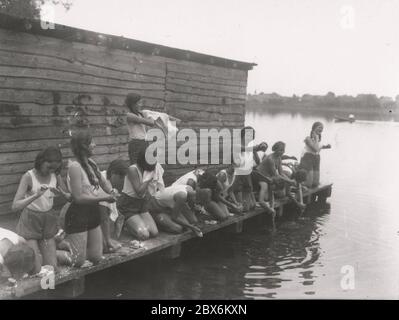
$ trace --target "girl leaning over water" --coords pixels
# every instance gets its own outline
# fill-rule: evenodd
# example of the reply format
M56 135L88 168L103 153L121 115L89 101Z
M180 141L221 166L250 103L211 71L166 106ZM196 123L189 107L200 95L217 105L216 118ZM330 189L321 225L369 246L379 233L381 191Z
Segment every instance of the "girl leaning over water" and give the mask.
M72 202L65 215L65 225L66 239L71 245L73 253L72 259L74 266L81 266L87 259L96 264L102 259L103 243L101 228L101 212L99 206L99 202L105 201L111 203L116 201L116 194L113 193L112 188L101 174L96 163L91 158L95 145L90 134L81 132L73 136L71 140L71 148L75 158L71 162L68 169L67 180L68 186L72 196ZM100 185L105 194L99 196L99 189Z

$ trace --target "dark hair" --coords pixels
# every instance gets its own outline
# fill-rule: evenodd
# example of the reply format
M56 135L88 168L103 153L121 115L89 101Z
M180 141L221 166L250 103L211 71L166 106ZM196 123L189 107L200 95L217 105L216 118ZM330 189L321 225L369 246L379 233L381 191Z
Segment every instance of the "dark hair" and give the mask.
M137 164L139 168L140 168L144 171L150 171L148 172L154 171L155 167L156 167L156 163L152 164L148 163L147 159L146 158L146 150L144 149L142 149L139 153L137 160Z
M8 269L14 278L18 278L22 276L26 273L30 273L34 267L35 263L35 254L32 248L23 242L22 244L14 245L9 249L4 257L4 264Z
M244 139L246 131L248 130L252 130L253 132L253 137L255 134L255 129L253 127L249 126L245 126L245 127L241 129L240 136L241 134L241 139Z
M282 148L285 148L285 143L281 141L279 141L275 143L272 147L272 151L274 152Z
M209 170L211 169L207 169L203 174L199 176L198 180L198 184L201 189L204 188L208 188L212 190L214 190L216 187L217 183L217 179L215 175Z
M111 162L107 170L106 175L108 180L110 179L112 174L116 174L124 177L125 176L126 176L128 169L128 167L127 162L121 159L116 159Z
M36 157L35 160L34 166L37 171L40 171L41 167L44 162L49 162L56 161L60 162L58 167L55 171L56 174L59 174L62 168L62 154L59 148L54 146L51 146L39 152Z
M90 183L97 188L99 185L99 180L101 180L101 174L96 163L90 158L91 154L89 148L92 138L90 134L86 132L80 132L76 134L71 138L71 148L73 153L87 175ZM87 163L90 165L95 175L93 175L91 170L88 169ZM86 163L85 159L88 159Z
M317 122L313 123L310 135L311 138L312 136L312 135L314 131L317 127L321 125L321 126L324 125L320 122ZM319 138L320 141L321 139L321 134L317 134Z
M141 97L139 94L133 93L128 93L125 99L125 105L128 107L131 112L141 114L141 113L136 110L132 109L132 107L136 105L139 100L140 102Z
M296 180L296 181L300 183L306 181L307 177L307 171L303 169L299 169L292 174L292 178Z

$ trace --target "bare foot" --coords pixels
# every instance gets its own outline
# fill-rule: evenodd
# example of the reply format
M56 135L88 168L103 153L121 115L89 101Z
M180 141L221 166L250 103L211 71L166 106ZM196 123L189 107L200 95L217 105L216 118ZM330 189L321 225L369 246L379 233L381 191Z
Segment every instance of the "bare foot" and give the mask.
M119 215L115 223L115 236L118 240L119 239L122 231L125 219L123 215Z

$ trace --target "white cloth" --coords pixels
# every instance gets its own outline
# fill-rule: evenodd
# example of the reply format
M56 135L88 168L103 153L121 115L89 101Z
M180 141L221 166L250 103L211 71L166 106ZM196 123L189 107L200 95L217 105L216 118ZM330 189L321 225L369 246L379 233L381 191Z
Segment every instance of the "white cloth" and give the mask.
M176 180L172 185L187 185L188 180L191 179L195 181L196 182L198 182L198 176L202 175L204 172L204 170L200 169L196 169L194 170L189 172L185 174Z
M158 202L160 206L169 208L174 209L175 205L174 195L179 192L183 192L187 195L188 190L192 188L191 187L186 185L172 185L166 188L165 187L162 191L158 191L155 195L155 198Z
M239 165L235 170L235 174L238 175L247 175L251 173L253 168L256 164L256 163L253 156L253 152L251 151L244 151L239 154Z
M43 195L32 202L26 207L34 211L44 212L48 211L53 208L53 203L54 193L48 189ZM49 188L57 188L57 179L54 173L51 174L50 183L48 184L41 184L38 180L34 172L34 168L28 171L28 172L31 177L32 183L31 194L25 195L27 197L38 192L42 185L46 186Z
M111 221L115 222L117 219L119 215L119 211L118 213L116 202L111 203L104 201L103 202L99 202L99 205L101 205L108 208L110 211L110 217ZM101 173L105 180L107 180L110 185L112 185L110 181L108 180L107 179L106 174L106 170L105 170L101 172ZM100 186L100 190L99 192L101 196L105 196L108 195Z
M158 191L162 191L165 187L163 178L164 170L160 164L156 163L155 169L152 171L144 171L143 178L143 182L145 182L151 179L152 177L153 181L148 185L148 192L152 197Z
M164 132L164 134L168 136L169 137L176 135L177 131L177 127L170 121L169 116L168 114L160 112L158 112L150 110L142 110L143 115L147 118L151 118L152 119L161 127Z

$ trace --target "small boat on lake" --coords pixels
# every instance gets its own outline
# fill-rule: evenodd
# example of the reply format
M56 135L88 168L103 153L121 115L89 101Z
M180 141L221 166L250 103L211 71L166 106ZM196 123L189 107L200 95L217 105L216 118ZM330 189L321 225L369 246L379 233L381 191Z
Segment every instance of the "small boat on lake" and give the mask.
M348 122L352 123L356 120L354 115L352 114L351 114L347 117L349 118L337 117L339 116L334 116L334 121L337 122Z

